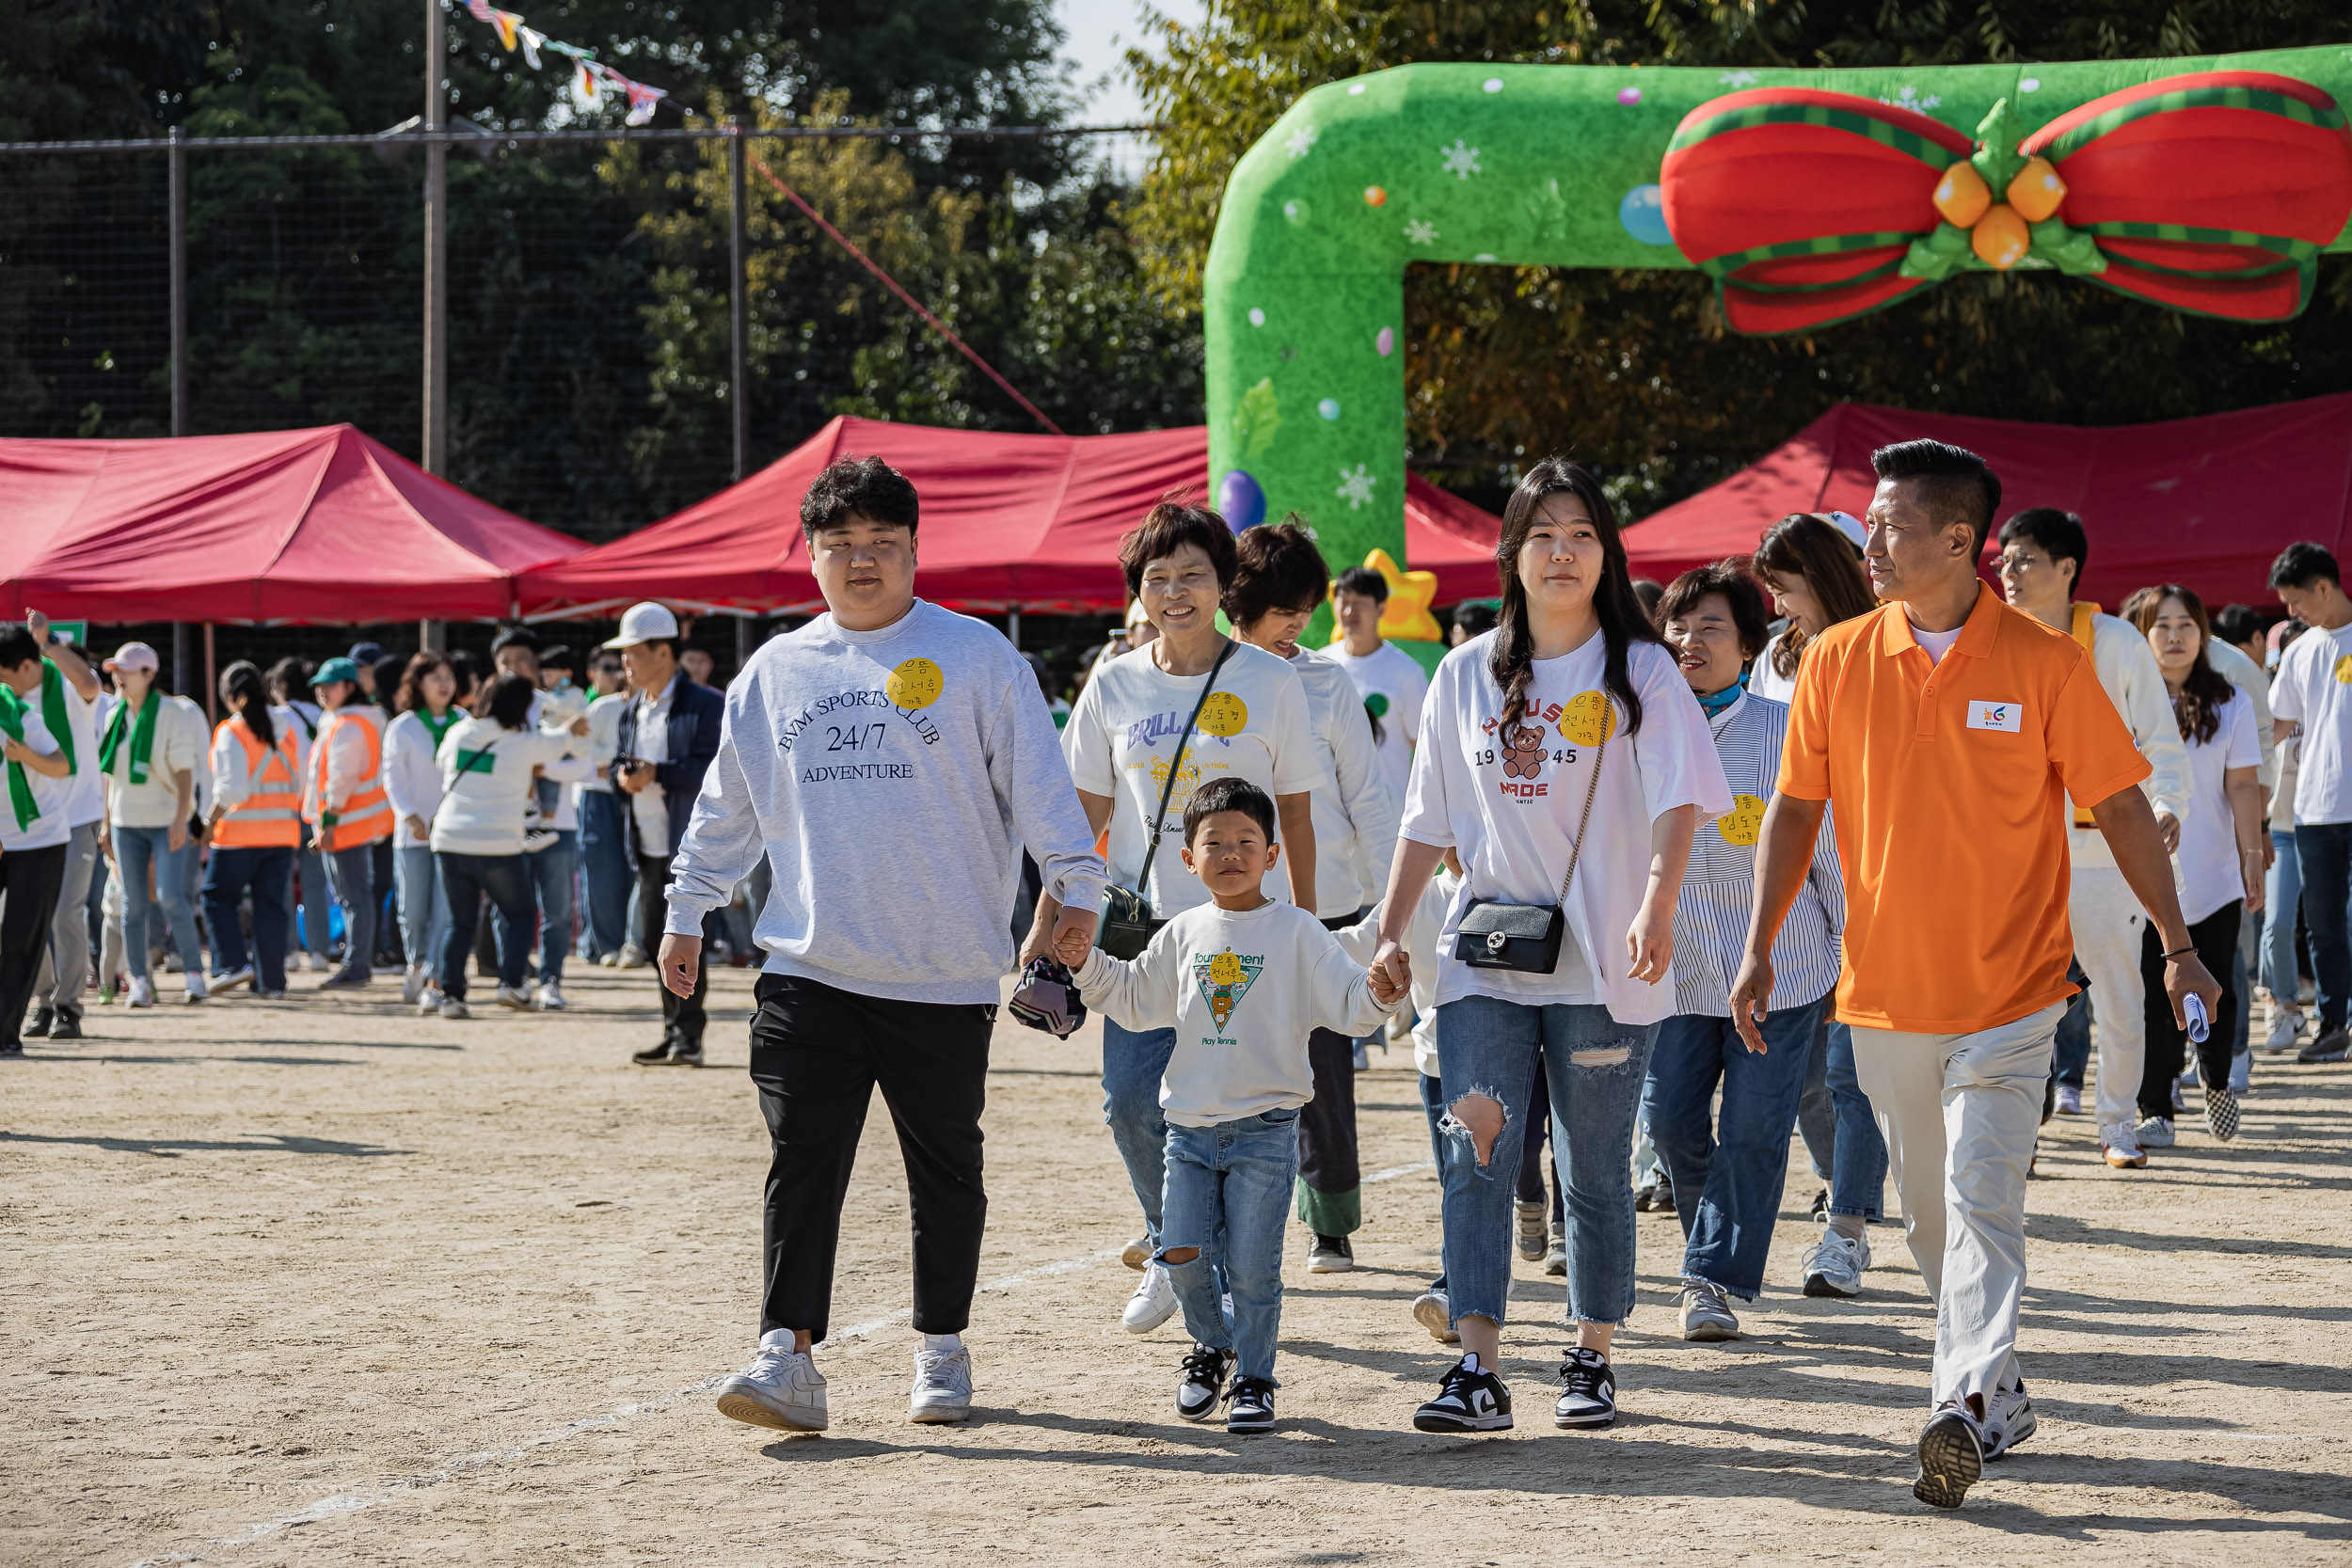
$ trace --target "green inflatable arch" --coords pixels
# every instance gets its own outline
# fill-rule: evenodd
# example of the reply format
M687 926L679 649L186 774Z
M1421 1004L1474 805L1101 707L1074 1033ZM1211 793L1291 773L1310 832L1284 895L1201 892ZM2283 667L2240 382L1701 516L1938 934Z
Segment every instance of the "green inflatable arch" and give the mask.
M2315 255L2351 247L2352 148L2338 103L2352 90L2352 48L2328 47L2205 58L1857 71L1709 70L1421 64L1327 85L1303 96L1235 167L1214 234L1204 288L1212 498L1237 530L1295 510L1308 518L1335 568L1360 563L1377 546L1404 563L1403 271L1412 261L1644 268L1702 266L1718 279L1728 319L1742 331L1809 330L1891 302L1958 269L2051 266L2166 307L2259 321L2294 315L2309 296Z

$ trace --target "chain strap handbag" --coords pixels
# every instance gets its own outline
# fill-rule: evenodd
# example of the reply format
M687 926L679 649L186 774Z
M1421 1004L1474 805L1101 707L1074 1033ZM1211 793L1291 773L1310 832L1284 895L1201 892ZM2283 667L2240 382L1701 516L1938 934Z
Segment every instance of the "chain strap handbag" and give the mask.
M1229 639L1208 675L1192 713L1187 719L1171 759L1159 807L1152 822L1148 848L1135 889L1111 882L1106 888L1098 927L1098 946L1111 958L1131 960L1142 954L1150 940L1153 912L1145 891L1173 791L1196 721L1236 643Z
M1558 901L1552 906L1513 904L1488 900L1472 900L1466 910L1456 934L1454 958L1469 966L1547 974L1556 970L1565 930L1565 902L1573 879L1587 832L1613 721L1605 719L1604 736L1596 757L1581 820Z

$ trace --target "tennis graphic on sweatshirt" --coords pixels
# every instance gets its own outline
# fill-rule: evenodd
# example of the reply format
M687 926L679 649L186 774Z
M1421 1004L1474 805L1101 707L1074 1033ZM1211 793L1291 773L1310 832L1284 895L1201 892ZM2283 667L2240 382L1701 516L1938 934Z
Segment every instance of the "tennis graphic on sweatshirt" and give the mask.
M1263 955L1237 955L1228 948L1213 955L1198 953L1193 959L1194 980L1218 1028L1224 1029L1266 962Z

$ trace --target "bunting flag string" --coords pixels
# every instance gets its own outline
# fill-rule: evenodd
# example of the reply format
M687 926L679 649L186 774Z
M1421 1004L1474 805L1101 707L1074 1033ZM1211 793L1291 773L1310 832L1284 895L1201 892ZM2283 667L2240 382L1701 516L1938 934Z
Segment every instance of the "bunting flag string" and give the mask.
M475 20L495 29L501 47L509 51L519 49L527 64L534 71L543 69L541 49L568 57L576 65L578 91L591 107L599 104L606 89L621 94L628 105L625 124L640 127L650 122L660 103L668 96L666 90L635 81L596 58L596 51L556 40L526 25L523 15L492 7L487 0L466 0L466 9Z

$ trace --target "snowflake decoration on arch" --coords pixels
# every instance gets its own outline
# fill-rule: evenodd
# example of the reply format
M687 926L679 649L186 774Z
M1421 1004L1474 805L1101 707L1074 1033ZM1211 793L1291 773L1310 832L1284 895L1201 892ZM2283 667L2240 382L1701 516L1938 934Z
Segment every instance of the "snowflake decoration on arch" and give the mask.
M1438 230L1433 223L1417 219L1407 221L1404 229L1405 237L1410 245L1422 245L1432 244L1438 236Z
M1892 97L1882 96L1877 101L1883 104L1924 114L1939 106L1943 101L1939 94L1921 95L1915 87L1906 85L1898 89Z
M1754 71L1743 70L1723 71L1719 77L1719 84L1737 88L1754 86L1760 81L1759 75Z
M1352 470L1343 467L1340 471L1341 482L1334 491L1337 497L1347 501L1351 511L1357 510L1372 502L1376 481L1369 473L1367 464L1358 464Z
M1440 148L1441 173L1451 173L1466 182L1471 174L1484 172L1478 161L1480 149L1468 146L1462 138L1457 137L1451 148Z
M1318 135L1316 128L1311 125L1303 125L1292 134L1285 144L1288 156L1294 160L1304 156L1315 145Z

